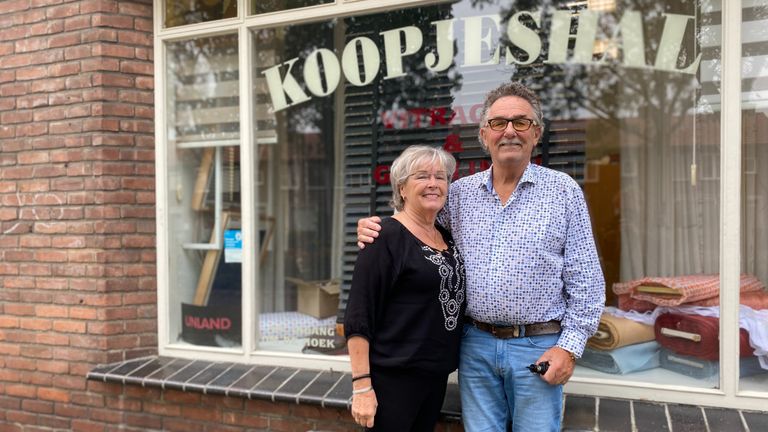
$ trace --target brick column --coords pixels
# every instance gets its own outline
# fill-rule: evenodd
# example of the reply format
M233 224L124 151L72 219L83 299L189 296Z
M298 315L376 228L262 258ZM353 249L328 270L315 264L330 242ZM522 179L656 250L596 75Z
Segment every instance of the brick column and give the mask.
M0 398L0 420L25 423L26 417L52 413L54 405L87 398L85 375L92 365L156 353L156 316L152 29L152 0L118 1L7 0L0 2Z

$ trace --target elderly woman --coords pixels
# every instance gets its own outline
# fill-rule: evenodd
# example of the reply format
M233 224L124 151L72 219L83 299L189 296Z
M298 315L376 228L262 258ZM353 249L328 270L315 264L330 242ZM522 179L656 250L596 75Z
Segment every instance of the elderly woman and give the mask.
M465 297L464 265L449 232L436 224L436 216L446 203L450 178L456 166L454 158L442 149L425 146L412 146L405 150L393 163L390 174L393 197L391 205L398 211L395 215L382 221L378 240L361 251L356 262L344 324L351 363L353 386L352 415L357 423L377 431L432 431L438 419L445 393L448 375L457 368Z

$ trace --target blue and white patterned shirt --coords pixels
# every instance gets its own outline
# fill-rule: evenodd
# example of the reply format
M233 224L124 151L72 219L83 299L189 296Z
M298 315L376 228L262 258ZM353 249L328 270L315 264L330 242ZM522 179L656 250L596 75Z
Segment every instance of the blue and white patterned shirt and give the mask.
M515 325L560 320L563 330L557 345L581 357L587 339L596 331L605 302L604 281L592 233L590 218L582 191L576 182L566 174L529 163L508 202L503 204L493 187L490 169L458 180L451 185L447 204L439 218L440 223L450 229L465 260L467 287L467 315L479 321L501 325Z

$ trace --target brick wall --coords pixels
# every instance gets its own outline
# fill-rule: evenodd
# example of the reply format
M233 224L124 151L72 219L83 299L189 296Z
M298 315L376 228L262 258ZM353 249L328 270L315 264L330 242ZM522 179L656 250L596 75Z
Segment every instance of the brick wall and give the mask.
M0 0L0 431L38 431L61 430L88 431L124 430L227 431L256 430L294 431L319 430L357 430L346 410L238 399L86 381L85 374L94 366L156 353L156 318L152 7L151 0L116 1L112 0ZM457 424L442 424L437 430L460 430Z
M105 397L91 392L84 377L93 365L156 353L155 211L154 183L152 1L122 1L0 0L0 424L3 430L18 430L11 425L31 425L68 429L97 411L82 414L89 401ZM24 430L41 430L28 426Z

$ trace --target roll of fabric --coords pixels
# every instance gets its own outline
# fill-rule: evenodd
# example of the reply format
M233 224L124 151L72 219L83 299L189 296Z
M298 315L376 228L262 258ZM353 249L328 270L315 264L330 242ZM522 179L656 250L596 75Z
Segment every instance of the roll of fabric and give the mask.
M754 291L750 292L744 292L740 293L740 304L751 308L755 310L763 310L768 309L768 292L762 291ZM720 302L720 297L718 296L712 298L690 303L690 305L697 306L719 306Z
M625 310L628 302L625 297L623 308L621 304L621 295L628 295L633 300L645 301L655 305L666 306L676 306L684 304L695 305L704 305L696 303L705 300L718 298L720 287L720 275L685 275L687 276L663 277L648 277L621 283L615 283L612 288L615 294L620 295L620 307ZM765 291L765 286L755 276L743 274L740 278L740 293ZM645 292L641 290L657 288L658 292ZM645 307L643 303L637 307Z
M640 323L629 319L618 317L608 313L603 313L600 320L597 333L588 340L587 346L593 349L602 350L611 350L625 346L654 340L655 336L653 326Z
M627 311L646 312L654 310L657 306L657 305L648 301L642 300L633 299L630 293L617 294L618 303L617 307L622 310Z
M685 355L679 354L665 348L661 348L659 355L660 366L665 369L699 379L709 378L718 376L719 370L719 361L707 360ZM767 372L761 368L757 357L752 356L745 356L740 359L739 367L740 377L750 376Z
M626 374L659 367L659 345L655 340L638 344L628 345L611 351L597 350L586 347L581 357L575 362L579 365L597 370L605 373L616 374Z
M714 317L673 313L669 312L658 316L654 325L656 341L664 347L676 353L713 361L719 359L719 319ZM752 356L754 351L749 344L749 335L745 329L739 329L740 356Z
M701 276L685 276L670 278L646 278L625 282L613 284L613 290L618 299L618 308L625 311L649 312L659 306L720 306L720 278L716 275L703 275ZM763 310L768 309L768 292L762 282L750 275L741 275L740 284L739 303L755 310ZM637 291L640 286L653 286L666 288L678 294L649 293Z

